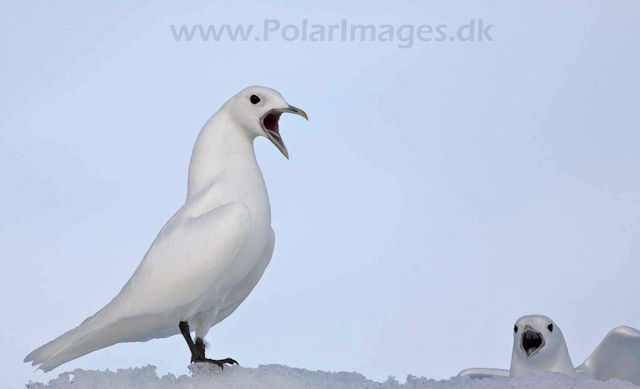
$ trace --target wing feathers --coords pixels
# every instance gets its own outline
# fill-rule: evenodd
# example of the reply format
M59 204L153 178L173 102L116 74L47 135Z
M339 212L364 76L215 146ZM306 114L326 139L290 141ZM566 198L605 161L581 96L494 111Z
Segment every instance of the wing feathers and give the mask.
M583 364L576 369L578 375L599 380L605 380L613 378L629 381L636 385L640 385L640 331L629 327L617 327L608 334L596 349Z
M458 377L467 376L473 379L487 378L497 376L506 377L510 377L510 370L487 368L472 368L470 369L466 369L462 371L458 374Z
M25 362L31 361L41 369L48 371L64 363L96 350L121 342L141 341L174 335L177 331L178 322L191 313L195 314L205 298L211 298L211 286L217 284L218 278L232 262L246 239L251 223L251 213L243 203L234 202L221 206L198 217L185 217L182 209L163 228L132 277L114 299L95 315L87 319L79 326L32 352L25 358Z

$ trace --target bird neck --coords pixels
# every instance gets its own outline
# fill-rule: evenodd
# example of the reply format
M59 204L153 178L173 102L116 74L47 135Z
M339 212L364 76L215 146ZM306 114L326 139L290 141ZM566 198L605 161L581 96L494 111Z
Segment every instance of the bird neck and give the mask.
M557 362L558 370L562 372L569 372L567 374L572 375L576 375L574 366L569 354L566 342L561 345L560 355Z
M237 126L224 112L218 112L208 120L200 132L194 146L189 169L187 199L211 187L218 177L223 176L232 179L236 178L241 179L245 170L259 170L256 159L253 144L255 137Z

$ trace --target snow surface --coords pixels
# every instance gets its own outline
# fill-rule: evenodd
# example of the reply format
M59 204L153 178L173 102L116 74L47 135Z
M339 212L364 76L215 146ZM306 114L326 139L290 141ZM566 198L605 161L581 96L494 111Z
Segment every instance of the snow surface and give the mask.
M498 377L475 380L465 377L455 377L449 380L438 381L409 375L405 383L401 384L392 377L381 383L372 381L357 373L340 372L334 373L294 368L280 365L261 365L257 368L227 367L223 370L209 365L196 364L188 366L192 374L178 377L169 374L159 378L153 365L140 368L120 369L115 372L77 369L63 374L46 384L29 382L25 387L29 389L166 389L248 389L267 388L290 389L363 389L420 388L465 388L488 389L506 388L515 389L565 389L580 388L588 389L621 388L638 389L638 387L628 382L617 380L610 380L603 382L589 379L570 377L562 374L546 372L538 372L514 378L506 378Z

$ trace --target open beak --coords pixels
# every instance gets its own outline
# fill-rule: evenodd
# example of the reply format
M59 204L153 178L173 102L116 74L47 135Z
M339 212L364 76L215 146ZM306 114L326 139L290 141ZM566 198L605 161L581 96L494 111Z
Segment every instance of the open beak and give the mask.
M546 343L541 333L526 325L525 330L522 334L521 338L520 345L521 350L525 353L527 359L528 359L537 353L541 349L545 346Z
M308 120L309 120L307 113L300 109L291 105L286 108L281 108L273 109L265 114L260 121L262 128L269 139L288 160L289 158L289 153L280 134L280 128L278 124L280 117L283 113L287 112L299 115Z
M261 125L267 137L282 153L288 160L289 158L288 151L279 132L279 119L282 113L291 113L299 115L308 120L307 114L301 109L289 105L288 107L280 109L273 109L267 112L261 119Z

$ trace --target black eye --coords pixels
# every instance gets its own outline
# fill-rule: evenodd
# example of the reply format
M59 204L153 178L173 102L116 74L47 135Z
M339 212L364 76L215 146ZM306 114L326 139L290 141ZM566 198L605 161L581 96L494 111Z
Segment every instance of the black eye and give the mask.
M516 325L514 325L514 331L516 334L518 330L518 326Z
M250 98L250 100L252 104L256 104L260 102L260 98L256 95L252 95Z
M553 332L553 324L549 324L548 327L547 327L550 332Z

